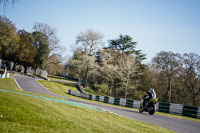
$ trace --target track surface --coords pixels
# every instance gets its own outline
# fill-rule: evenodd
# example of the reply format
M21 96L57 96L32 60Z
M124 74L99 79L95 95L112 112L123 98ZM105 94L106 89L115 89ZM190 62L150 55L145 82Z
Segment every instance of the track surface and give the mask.
M152 124L166 128L170 129L177 132L184 133L199 133L200 131L200 123L188 120L165 116L159 115L152 115L154 116L149 115L146 113L142 113L142 114L136 111L129 110L127 109L123 109L115 107L108 106L100 104L94 103L89 102L75 99L62 96L61 96L54 94L40 84L33 78L22 76L14 76L18 84L22 90L37 93L44 94L57 97L64 98L71 101L91 105L104 110L107 111L126 117L137 120Z

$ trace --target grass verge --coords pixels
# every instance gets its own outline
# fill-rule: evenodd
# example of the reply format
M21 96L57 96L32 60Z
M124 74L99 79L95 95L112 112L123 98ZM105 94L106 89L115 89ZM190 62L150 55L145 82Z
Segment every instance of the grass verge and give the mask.
M77 90L76 86L72 84L62 83L61 83L54 81L39 80L37 81L39 82L44 86L54 93L57 94L64 96L66 96L65 93L68 89L70 89L74 91L78 91Z
M89 88L83 88L84 90L90 94L97 95L101 95L99 94L95 91L88 87Z
M27 96L15 94L7 92L0 92L0 132L28 132L32 133L39 132L59 132L72 133L70 132L77 133L94 133L94 132L98 133L109 132L113 133L130 132L145 132L149 133L158 132L173 132L173 131L163 128L149 124L144 123L139 121L129 119L105 112L102 112L80 107L71 106L63 103L59 103L43 99L39 99ZM14 89L10 86L0 83L0 88L9 89L7 90L17 91L16 88ZM14 84L14 80L6 79L3 81L9 84Z
M0 78L0 89L12 90L19 91L20 90L16 84L15 81L15 79L11 78Z
M15 74L14 73L10 73L10 76L14 76Z
M200 119L194 118L183 116L176 115L164 113L160 112L156 112L156 114L162 115L166 116L173 117L181 119L191 120L192 121L199 122L200 124Z
M77 83L77 81L72 80L62 77L58 76L48 75L47 78L50 79L63 81L75 83Z

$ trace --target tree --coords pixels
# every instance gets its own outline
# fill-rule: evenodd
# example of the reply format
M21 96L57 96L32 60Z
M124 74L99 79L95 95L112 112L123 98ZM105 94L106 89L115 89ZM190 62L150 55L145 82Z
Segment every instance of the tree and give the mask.
M4 59L5 60L13 61L14 62L14 66L13 69L14 71L17 61L18 61L17 56L15 56L19 47L18 43L19 41L19 36L17 34L15 25L13 24L11 20L10 20L5 16L0 16L0 58Z
M9 58L10 53L14 53L15 48L16 44L19 39L19 38L16 32L16 28L14 24L5 16L0 16L0 58L8 60L12 60L12 58Z
M168 102L171 102L172 85L172 81L173 81L175 76L176 76L179 69L179 62L178 60L180 56L179 54L176 54L172 52L168 52L162 51L159 53L158 53L156 57L154 57L152 61L155 66L159 71L159 73L163 73L166 79L166 85L168 96Z
M103 50L99 50L98 61L97 60L98 64L98 67L99 65L98 70L99 80L103 80L98 83L101 84L107 84L109 87L110 88L109 92L110 94L108 95L112 96L116 95L116 90L115 83L118 81L116 80L119 74L118 74L116 61L117 60L115 54L117 54L117 52L116 52L111 49L105 49Z
M132 89L133 87L134 86L136 88L133 84L134 84L135 81L135 85L140 83L138 82L142 74L143 65L141 64L141 60L145 59L145 55L141 53L141 50L136 50L136 44L137 44L130 36L126 35L120 35L119 38L113 39L114 40L109 40L109 45L108 47L104 47L104 49L111 49L112 52L115 51L114 57L115 55L115 65L117 65L118 73L119 74L117 78L117 79L119 82L117 83L119 88L124 88L122 92L123 92L125 97L127 97L129 88L129 84L132 84L132 85ZM134 71L134 73L131 73L131 71ZM134 68L135 70L132 69ZM134 74L135 76L133 76ZM134 77L134 79L132 78Z
M107 48L105 49L109 48L117 51L121 53L122 53L122 57L124 54L131 55L129 54L133 54L140 60L146 59L145 58L145 54L143 54L142 55L141 50L136 50L135 48L137 44L137 42L134 42L132 38L130 36L126 35L122 36L124 35L120 35L119 38L111 40L109 40L109 46L104 48Z
M100 45L104 42L102 42L103 35L101 33L95 32L94 31L89 29L90 30L85 31L87 32L82 32L77 36L76 41L76 45L80 44L80 48L82 48L86 55L87 54L91 56L92 54L93 56L96 51L99 45Z
M81 54L79 50L75 50L77 51L74 51L73 56L68 60L67 64L69 76L76 78L80 78L81 69L80 66L78 59L79 61Z
M181 71L182 69L181 75L180 75L183 80L184 83L186 87L193 96L192 98L193 102L193 106L196 106L197 104L197 99L200 94L200 56L194 53L190 53L188 54L184 54L181 59Z
M134 88L136 88L137 80L135 79L136 80L132 80L140 74L138 73L137 72L139 66L137 64L136 57L129 55L125 55L124 58L119 58L118 61L118 65L117 70L119 74L119 78L121 82L121 84L124 89L124 96L125 100L127 98L129 89L131 89L130 86L130 85L134 85Z
M44 34L48 37L48 41L50 52L50 56L57 55L58 55L58 53L61 49L61 47L57 44L59 44L59 40L56 35L56 29L52 27L47 24L41 23L35 23L33 27L33 30L36 31L40 32Z
M143 83L138 87L138 91L139 89L140 91L144 96L144 92L148 91L150 87L151 88L154 88L156 92L157 96L158 98L159 96L159 100L163 102L167 102L169 100L168 97L168 93L166 96L166 78L165 73L164 73L154 64L150 64L150 63L146 65L144 70L143 73L142 77L139 81ZM172 87L175 89L177 88ZM174 96L172 97L174 98ZM173 100L174 103L174 99Z
M123 54L119 52L110 48L105 49L99 50L98 55L97 53L97 58L96 62L98 63L98 80L99 80L98 84L106 84L108 85L110 89L109 91L111 96L122 96L126 98L132 93L133 89L136 89L138 86L138 79L137 79L140 73L138 70L140 66L138 64L135 56L131 55L126 55L125 53L123 57L122 55Z
M37 52L36 57L35 55L35 59L34 68L41 67L39 68L44 68L44 65L47 60L49 56L50 49L49 48L48 37L44 34L40 32L36 31L35 30L32 34L33 40L32 38L32 43L35 48L36 48Z
M49 64L50 66L54 66L58 65L59 66L61 62L61 54L62 50L63 50L65 49L60 46L59 45L59 40L56 35L56 29L52 27L47 24L41 23L35 23L33 27L33 30L40 32L44 34L48 37L49 50L50 52L49 51L49 56L45 64L44 63L44 67L45 69L49 68ZM59 60L56 60L56 58L58 58L59 56Z
M27 67L29 66L33 66L35 62L34 59L36 55L37 52L35 47L32 45L30 41L31 37L31 33L29 33L23 30L19 30L21 31L18 31L19 37L20 35L19 49L17 54L18 62L23 65L24 69L25 69L24 73L27 73Z
M81 50L84 55L81 56L85 58L81 58L81 59L83 66L82 72L84 73L84 78L83 76L84 82L84 87L87 87L88 79L88 75L89 71L94 67L90 67L92 66L90 65L95 63L91 61L96 61L92 59L95 57L91 57L95 54L96 50L101 43L102 45L102 38L103 38L102 34L98 33L99 32L95 32L92 30L88 30L84 33L82 32L77 36L76 41L76 45L77 45L80 50L81 48Z
M48 67L45 67L45 70L47 70L48 74L53 75L58 75L62 74L64 68L64 64L63 66L61 62L60 64L61 60L61 57L59 56L53 56L52 58L48 59L46 63L44 64L50 64L46 66ZM48 63L51 62L53 63Z
M15 3L19 1L20 0L0 0L0 5L3 5L4 9L8 4L10 4L14 5Z
M88 77L92 70L95 69L96 66L95 59L93 56L90 56L81 51L77 50L75 53L73 58L69 61L71 70L75 71L78 76L77 78L80 78L84 80L84 86L86 89L88 82Z

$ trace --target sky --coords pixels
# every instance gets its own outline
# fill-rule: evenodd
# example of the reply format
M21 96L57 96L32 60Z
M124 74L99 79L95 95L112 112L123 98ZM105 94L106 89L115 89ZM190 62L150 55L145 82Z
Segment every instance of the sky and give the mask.
M142 50L144 54L147 54L146 62L148 62L161 51L170 51L183 54L192 52L200 54L200 0L19 0L19 3L16 3L15 6L9 6L3 10L2 5L0 8L0 15L5 15L16 25L17 29L24 29L27 31L32 32L33 25L37 22L45 23L57 29L57 36L60 40L60 45L66 48L65 56L72 55L71 46L75 44L76 37L81 31L83 32L89 29L102 33L104 37L103 41L107 44L109 39L116 39L121 34L131 36L137 43L136 50Z

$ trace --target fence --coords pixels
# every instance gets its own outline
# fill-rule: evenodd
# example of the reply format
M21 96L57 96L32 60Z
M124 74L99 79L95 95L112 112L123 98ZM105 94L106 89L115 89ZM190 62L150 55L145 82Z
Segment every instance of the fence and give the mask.
M196 118L200 119L200 107L187 106L179 104L169 103L159 102L158 101L156 110L159 112L167 113L177 115L189 117ZM89 94L85 94L73 91L69 89L67 93L71 95L77 96L80 97L87 99L111 104L116 105L133 108L139 108L140 104L140 101L136 100L131 100L120 98L111 97L105 96L101 96Z

